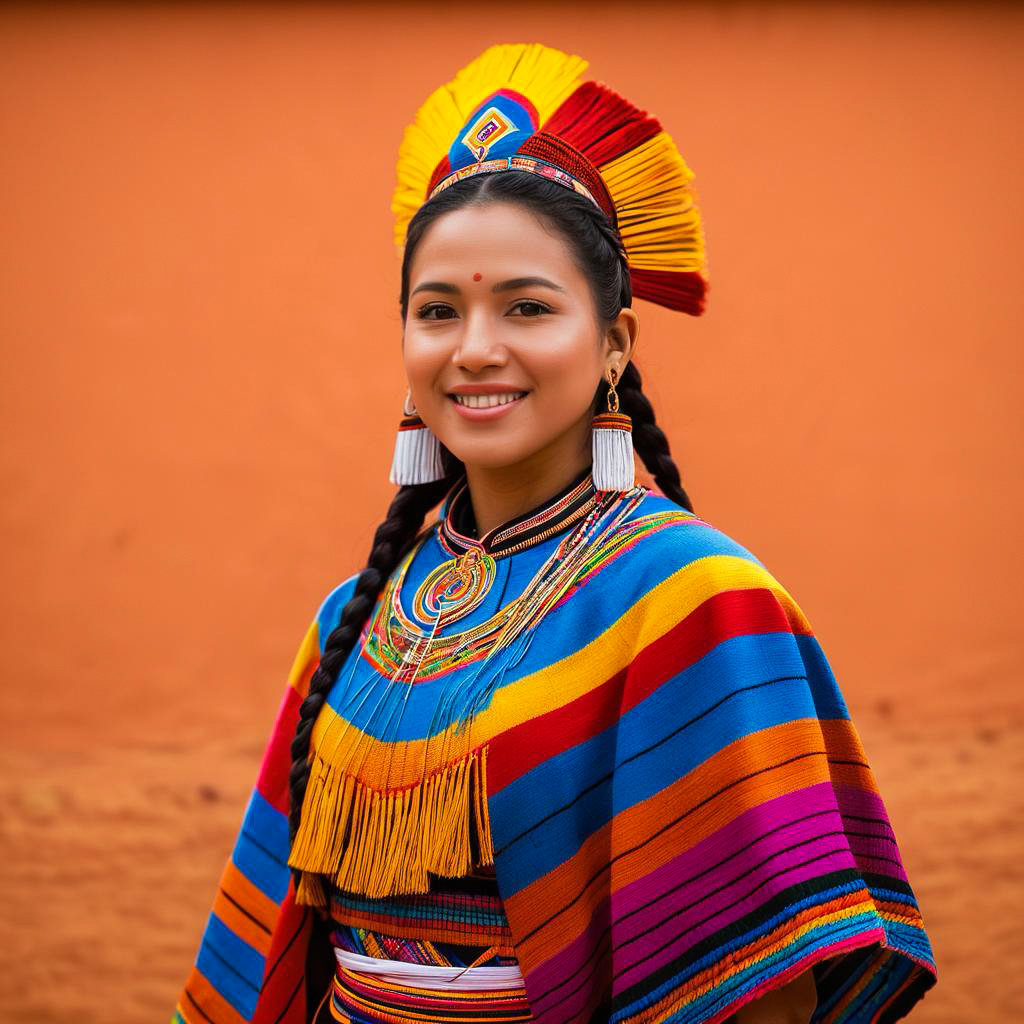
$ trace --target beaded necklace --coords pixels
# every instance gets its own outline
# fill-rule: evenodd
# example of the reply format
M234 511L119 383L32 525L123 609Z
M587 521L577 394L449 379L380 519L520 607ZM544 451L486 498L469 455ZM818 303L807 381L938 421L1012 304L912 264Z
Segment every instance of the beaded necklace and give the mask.
M417 549L409 554L390 582L374 623L383 629L383 641L376 650L383 655L389 647L394 654L389 662L391 680L408 684L480 658L491 658L541 619L570 590L591 547L612 533L643 497L646 490L639 485L628 492L595 492L589 474L576 490L584 491L583 500L562 499L567 507L555 525L540 529L531 526L531 537L488 552L486 539L460 553L452 551L450 543L441 545L455 556L433 571L419 587L413 601L413 617L405 613L401 597L403 584ZM476 567L508 556L540 542L560 530L569 531L535 572L523 591L486 621L465 631L441 635L442 628L478 606L495 576L494 568L475 572ZM431 618L424 620L430 598L440 595ZM439 539L445 535L445 523L451 530L451 515L443 519ZM446 578L456 582L445 592L438 583ZM464 586L460 574L471 578Z
M291 863L303 869L303 892L318 904L325 894L312 872L328 873L341 890L375 896L429 890L429 873L453 877L494 861L486 801L489 737L473 737L473 722L528 651L540 620L563 600L592 564L620 543L623 524L649 493L642 484L625 491L595 490L589 472L541 509L475 539L456 530L454 513L466 496L464 480L448 494L437 531L427 531L394 571L330 701L313 731L310 781ZM517 597L507 602L483 623L462 632L441 632L480 603L495 574L479 568L552 537L560 530L565 533ZM417 552L434 536L450 557L419 586L408 615L402 607L401 590ZM422 717L411 735L401 727L415 690ZM425 612L433 612L432 620L416 622Z

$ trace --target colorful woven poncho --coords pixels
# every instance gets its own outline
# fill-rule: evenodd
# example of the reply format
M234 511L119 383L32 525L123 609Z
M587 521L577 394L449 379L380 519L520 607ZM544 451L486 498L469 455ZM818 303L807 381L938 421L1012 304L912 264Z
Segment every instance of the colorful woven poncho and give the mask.
M302 828L289 849L289 751L299 708L325 644L356 584L354 575L325 597L300 646L258 779L174 1020L193 1023L305 1022L324 992L306 990L304 968L313 918L342 891L384 901L426 889L432 875L460 876L476 864L493 863L533 1016L541 1024L723 1022L743 1004L811 968L819 997L814 1022L887 1022L902 1018L936 980L932 952L874 776L825 655L798 604L756 557L720 530L641 484L629 492L595 492L588 474L542 506L477 540L459 531L456 511L466 494L457 487L384 589L315 726ZM456 598L466 601L461 616L439 621L437 601L453 562L472 568ZM538 591L536 579L555 551L570 569ZM303 871L297 892L288 862Z

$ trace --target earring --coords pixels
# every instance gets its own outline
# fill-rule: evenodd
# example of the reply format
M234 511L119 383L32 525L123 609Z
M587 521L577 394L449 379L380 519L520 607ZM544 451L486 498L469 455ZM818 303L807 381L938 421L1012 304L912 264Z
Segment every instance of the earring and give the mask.
M407 392L403 413L397 432L393 460L389 478L390 482L400 486L425 483L441 479L445 475L441 459L440 442L416 412L411 396L411 392Z
M607 395L608 411L596 414L592 421L592 442L593 452L592 475L596 490L628 490L635 485L635 467L632 443L632 423L629 415L619 411L619 401L615 386L618 380L618 373L613 366L609 371L610 383Z

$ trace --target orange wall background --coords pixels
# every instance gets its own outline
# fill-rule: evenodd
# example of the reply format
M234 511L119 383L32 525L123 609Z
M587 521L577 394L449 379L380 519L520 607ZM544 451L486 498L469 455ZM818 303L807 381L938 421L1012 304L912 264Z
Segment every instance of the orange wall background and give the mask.
M1011 4L629 4L610 5L7 4L0 11L0 286L4 686L0 695L0 871L3 1019L13 1022L166 1020L192 960L295 649L322 596L362 564L393 489L386 478L404 390L390 200L400 133L424 98L490 43L536 40L589 57L591 74L661 117L696 173L710 252L709 313L696 320L644 304L637 359L698 513L753 550L799 601L827 651L875 769L939 958L940 983L912 1016L923 1023L1021 1019L1024 993L1009 960L1019 955L1022 831L1021 575L1021 80L1024 10Z

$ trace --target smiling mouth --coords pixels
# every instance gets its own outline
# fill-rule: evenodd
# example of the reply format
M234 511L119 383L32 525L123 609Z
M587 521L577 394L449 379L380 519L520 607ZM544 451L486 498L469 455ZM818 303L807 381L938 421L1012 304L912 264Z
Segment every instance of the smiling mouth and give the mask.
M527 395L527 391L485 395L471 395L453 394L449 396L458 404L470 408L488 408L511 404Z

